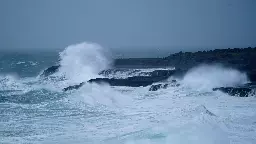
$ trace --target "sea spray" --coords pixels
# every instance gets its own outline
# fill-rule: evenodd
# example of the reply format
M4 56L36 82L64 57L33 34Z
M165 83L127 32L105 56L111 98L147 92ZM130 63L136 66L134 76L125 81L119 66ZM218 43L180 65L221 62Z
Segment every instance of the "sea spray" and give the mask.
M67 83L70 85L88 81L90 79L98 77L103 77L99 75L100 71L110 68L112 63L112 59L110 57L110 53L105 49L98 44L94 43L83 42L83 43L68 46L65 50L60 53L60 62L61 68L60 66L59 74L64 75L66 79L65 81L60 81L60 85L66 85ZM128 104L129 99L120 93L111 88L107 85L89 84L86 83L81 89L72 93L73 96L69 98L73 102L77 103L81 102L92 106L99 105L104 105L109 107L116 106L122 107L124 105Z
M71 100L69 101L75 104L75 105L81 103L90 106L102 106L110 108L116 108L118 107L119 109L123 108L128 105L130 105L132 104L132 100L130 96L123 93L114 88L104 84L86 84L83 86L78 90L76 90L69 94L72 95L67 99Z
M232 68L228 68L221 65L213 64L215 65L208 65L204 64L197 67L193 68L187 72L182 81L183 84L190 87L201 90L211 90L212 88L219 87L227 87L238 86L249 82L249 80L246 74L246 73L238 71L238 70Z
M0 92L1 99L0 106L0 112L1 116L0 121L0 143L112 143L140 143L155 143L192 144L197 143L212 144L216 143L220 144L233 143L240 144L256 142L255 133L255 98L240 98L227 96L220 93L200 91L199 89L205 87L207 88L227 85L232 86L239 85L247 80L243 77L243 73L236 70L223 67L217 68L213 65L209 66L195 68L189 71L181 81L181 86L177 87L171 87L155 92L149 92L147 87L132 88L126 87L112 87L108 85L86 84L78 90L63 92L62 89L65 85L69 86L71 82L76 84L80 81L84 81L91 76L98 76L97 72L107 66L110 61L103 62L103 66L99 67L102 62L83 61L88 59L87 55L82 52L91 52L84 47L76 51L78 45L73 45L71 49L67 48L62 53L60 62L63 66L56 75L62 74L66 77L57 81L33 78L32 79L16 78L4 76L0 77L5 87ZM94 54L87 54L95 61L97 52ZM104 53L100 52L102 56L109 60ZM119 78L122 73L115 73ZM183 85L191 86L191 88L183 87ZM78 65L74 64L78 58ZM32 61L28 58L25 62ZM28 91L23 91L28 87ZM17 92L17 90L22 90L22 92ZM202 72L197 75L196 72Z
M92 78L99 77L98 74L101 71L110 67L112 61L111 60L107 55L107 51L100 46L100 45L93 43L84 42L82 43L68 46L65 50L60 53L60 66L61 64L60 73L63 74L69 80L75 83L83 82L88 80Z

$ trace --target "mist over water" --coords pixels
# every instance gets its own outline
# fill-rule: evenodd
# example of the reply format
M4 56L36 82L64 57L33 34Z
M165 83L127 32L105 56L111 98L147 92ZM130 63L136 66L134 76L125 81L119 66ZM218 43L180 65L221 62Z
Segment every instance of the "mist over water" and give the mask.
M185 85L192 87L196 89L205 90L211 90L212 88L221 87L230 87L239 86L245 84L249 82L249 80L246 74L246 73L230 68L227 68L219 64L212 65L208 65L204 64L191 69L187 73L184 77L182 81Z
M256 114L256 101L254 96L246 98L232 97L220 92L213 92L211 88L225 86L235 86L240 85L249 81L245 73L218 65L202 65L191 69L182 79L177 79L181 86L179 87L170 87L153 92L149 91L149 87L113 87L106 84L86 84L77 90L67 92L63 92L62 89L72 84L77 84L92 78L104 76L97 74L102 70L110 68L112 61L100 45L93 43L84 43L72 45L66 48L59 56L61 67L57 73L48 78L43 79L38 76L24 77L15 77L11 75L0 75L0 143L78 143L85 144L83 143L139 144L150 143L154 144L161 143L185 144L189 143L194 144L202 143L207 144L225 144L229 143L236 144L255 143L256 126L255 122ZM121 77L130 76L130 73L115 73ZM152 69L140 69L140 71L152 71ZM133 75L137 75L135 71Z

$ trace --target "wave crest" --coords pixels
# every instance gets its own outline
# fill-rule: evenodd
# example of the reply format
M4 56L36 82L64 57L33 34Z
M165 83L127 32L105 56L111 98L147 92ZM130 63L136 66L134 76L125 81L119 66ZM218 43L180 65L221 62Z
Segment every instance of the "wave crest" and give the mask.
M60 65L61 65L60 72L65 75L66 78L74 82L79 82L86 81L97 76L99 72L110 67L112 60L108 57L106 49L103 49L99 44L93 43L84 42L82 43L68 46L64 51L60 53L60 60L61 58Z

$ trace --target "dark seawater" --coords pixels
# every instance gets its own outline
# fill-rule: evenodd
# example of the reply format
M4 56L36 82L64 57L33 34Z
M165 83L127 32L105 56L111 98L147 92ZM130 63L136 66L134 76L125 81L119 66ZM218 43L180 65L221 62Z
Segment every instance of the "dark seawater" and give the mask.
M58 55L60 55L56 52L40 52L42 53L36 52L30 52L30 54L26 54L23 52L12 53L10 52L8 53L1 53L0 56L0 70L1 74L10 74L17 75L20 77L30 77L37 76L42 70L46 68L50 65L52 65L56 63L58 59Z
M213 92L211 89L218 86L230 86L248 81L247 76L236 70L232 70L216 66L204 66L198 67L188 72L183 78L179 78L180 87L170 87L153 92L148 91L149 87L140 87L136 88L126 87L113 87L106 85L90 84L86 84L80 89L68 92L63 92L62 89L70 85L76 84L97 77L102 77L97 74L102 70L110 67L111 61L104 53L98 44L83 43L82 44L72 45L66 48L60 55L56 53L41 53L27 54L9 53L0 55L0 143L6 144L11 143L43 143L47 144L94 143L114 143L118 144L123 143L128 144L143 143L204 144L252 144L256 143L256 100L254 95L247 98L232 97L220 92ZM124 78L130 76L136 75L136 71L151 71L156 68L144 69L130 69L125 72L119 72L111 73L105 77ZM59 59L62 66L58 73L46 78L39 77L44 69L57 63Z

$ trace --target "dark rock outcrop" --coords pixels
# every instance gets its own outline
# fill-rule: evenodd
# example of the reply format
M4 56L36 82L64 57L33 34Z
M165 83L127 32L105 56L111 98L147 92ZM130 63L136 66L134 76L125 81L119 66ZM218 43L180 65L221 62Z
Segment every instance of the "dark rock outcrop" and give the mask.
M135 76L133 77L129 77L125 79L108 78L100 78L92 79L87 82L92 83L106 83L112 86L123 86L134 87L138 87L142 86L144 87L150 85L154 84L153 83L165 80L169 77L167 76L160 77L146 76Z
M220 91L228 94L232 96L244 97L248 97L250 94L254 93L254 90L252 88L240 87L221 87L219 88L214 88L213 91Z
M116 59L114 63L114 69L120 70L121 69L125 71L124 69L137 68L146 68L169 67L174 67L178 70L183 73L191 68L201 64L215 64L215 63L241 70L247 73L251 81L256 81L256 48L247 47L249 48L219 49L211 50L207 51L189 52L181 52L173 54L163 58L134 58L120 59ZM42 76L48 76L58 71L60 65L50 67L43 72ZM168 75L168 71L163 71L159 70L159 71L150 72L150 76L153 75ZM107 74L112 71L105 70L99 73L102 75Z
M133 77L129 77L125 79L107 78L99 78L91 79L87 82L90 83L95 83L99 84L106 83L110 85L111 86L123 86L134 87L138 87L142 86L143 87L151 85L154 83L158 82L163 81L169 78L169 76L135 76ZM63 89L63 91L66 91L80 88L85 83L80 83L80 84L68 87ZM164 86L167 87L167 86L168 85Z
M176 71L174 70L155 70L152 72L148 72L149 75L153 77L168 77L173 75Z
M151 88L150 86L149 91L156 91L160 89L166 89L168 87L177 87L181 85L179 84L178 84L176 80L172 80L171 82L167 84L168 83L162 84L155 84L151 85Z
M111 75L113 76L114 75L122 73L126 73L127 75L142 76L150 76L157 77L168 76L172 76L175 72L176 74L176 70L165 69L161 70L156 70L149 72L144 71L141 69L137 69L131 68L129 69L125 68L127 69L121 68L112 68L114 69L109 69L101 71L99 74L100 75L105 76L103 77L107 77Z
M60 66L61 65L54 65L56 66L52 66L43 71L43 72L40 76L46 77L55 73L59 70Z
M67 91L79 89L81 87L86 83L83 82L77 85L70 86L63 89L63 91Z
M124 79L110 78L100 78L92 79L87 82L92 83L106 83L112 86L123 86L134 87L138 87L142 86L144 87L150 85L151 85L154 83L166 80L167 79L171 76L175 74L177 72L174 70L156 70L152 72L148 72L148 75L150 76L137 76L129 77ZM107 72L102 72L105 73ZM108 71L109 73L109 70Z
M149 91L156 91L160 89L166 89L168 86L168 84L155 84L157 85L152 85L149 89Z
M115 63L115 67L124 67L128 66L145 67L168 67L172 66L176 68L176 69L180 69L184 71L201 64L213 64L217 63L220 64L247 72L248 75L251 81L256 81L256 46L255 48L247 47L249 48L219 49L211 50L207 51L189 52L181 52L173 54L170 55L164 58L138 58L120 59L116 59Z
M243 85L242 87L250 88L255 89L256 89L256 83L254 82L255 83L251 82L253 83L248 83Z

